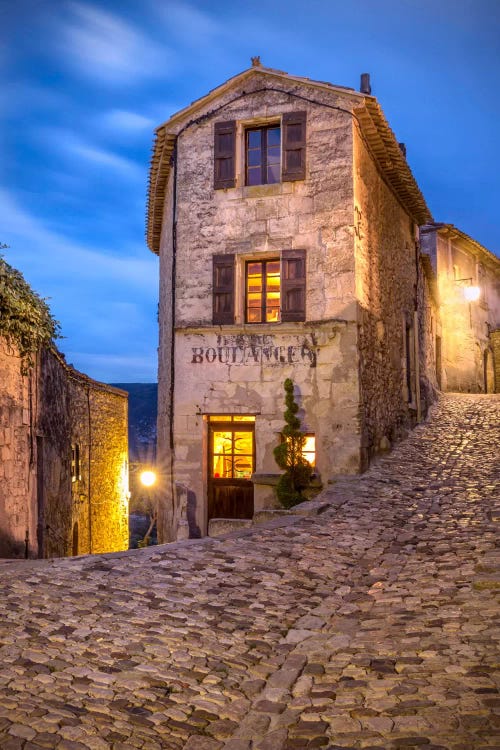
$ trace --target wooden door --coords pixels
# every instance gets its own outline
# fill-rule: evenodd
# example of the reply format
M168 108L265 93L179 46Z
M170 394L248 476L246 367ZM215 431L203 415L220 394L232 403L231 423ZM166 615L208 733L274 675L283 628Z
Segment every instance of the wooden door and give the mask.
M212 518L252 518L254 510L254 493L251 478L255 465L255 449L254 418L249 417L230 416L226 417L211 417L209 424L209 446L208 521Z

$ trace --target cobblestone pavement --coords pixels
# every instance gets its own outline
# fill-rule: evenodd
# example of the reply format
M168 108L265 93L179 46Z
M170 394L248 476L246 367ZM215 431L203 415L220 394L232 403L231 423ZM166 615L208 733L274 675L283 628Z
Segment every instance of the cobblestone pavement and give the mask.
M498 631L495 627L495 538L498 526L500 397L444 396L430 420L361 477L341 480L321 495L329 504L321 515L288 517L232 537L187 542L123 554L52 561L1 563L0 671L0 746L2 750L52 748L63 750L122 750L133 748L180 750L304 750L308 748L409 748L463 750L500 748L498 677Z

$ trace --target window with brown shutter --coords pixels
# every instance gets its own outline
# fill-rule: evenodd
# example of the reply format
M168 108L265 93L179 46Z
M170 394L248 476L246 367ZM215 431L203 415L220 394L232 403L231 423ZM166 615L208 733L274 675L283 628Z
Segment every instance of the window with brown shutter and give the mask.
M306 111L284 113L282 121L283 134L282 161L282 181L293 181L305 179L306 173Z
M234 324L234 280L235 276L234 269L234 265L235 259L234 254L213 255L213 324Z
M227 121L223 122L216 122L214 128L214 188L218 189L231 188L235 186L235 155L236 125L236 121Z
M306 317L306 255L305 250L283 250L281 257L282 272L281 285L281 322L296 322L305 321Z

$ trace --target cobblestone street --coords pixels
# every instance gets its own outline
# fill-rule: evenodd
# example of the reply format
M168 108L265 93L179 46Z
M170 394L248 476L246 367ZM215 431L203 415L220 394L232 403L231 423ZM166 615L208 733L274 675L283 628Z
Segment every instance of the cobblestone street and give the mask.
M320 514L288 516L224 539L206 539L118 554L51 561L1 562L0 745L1 750L52 748L67 750L145 748L175 750L304 750L308 748L410 748L460 750L500 749L498 619L495 543L500 515L500 397L446 395L433 410L432 418L361 477L341 479L312 504Z

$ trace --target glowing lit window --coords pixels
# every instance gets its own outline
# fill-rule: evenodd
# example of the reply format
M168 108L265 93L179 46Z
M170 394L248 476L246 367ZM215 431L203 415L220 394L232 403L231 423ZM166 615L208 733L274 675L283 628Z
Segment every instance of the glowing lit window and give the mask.
M226 421L243 422L255 422L255 416L251 415L209 415L209 421L214 422Z
M255 417L234 417L224 418L210 417L223 422L220 426L212 423L210 432L212 463L212 477L219 480L238 479L249 480L254 470L254 434L253 425L246 422L254 422Z
M246 323L260 323L279 322L280 316L281 282L279 258L265 261L251 261L246 263Z
M302 454L303 458L313 467L315 466L315 456L316 450L315 439L315 435L307 433L305 443L303 447Z
M279 125L274 125L269 127L253 128L246 131L246 185L252 185L271 184L280 182L281 176L281 130Z
M73 483L81 480L80 450L79 444L72 444L71 449L71 480Z

